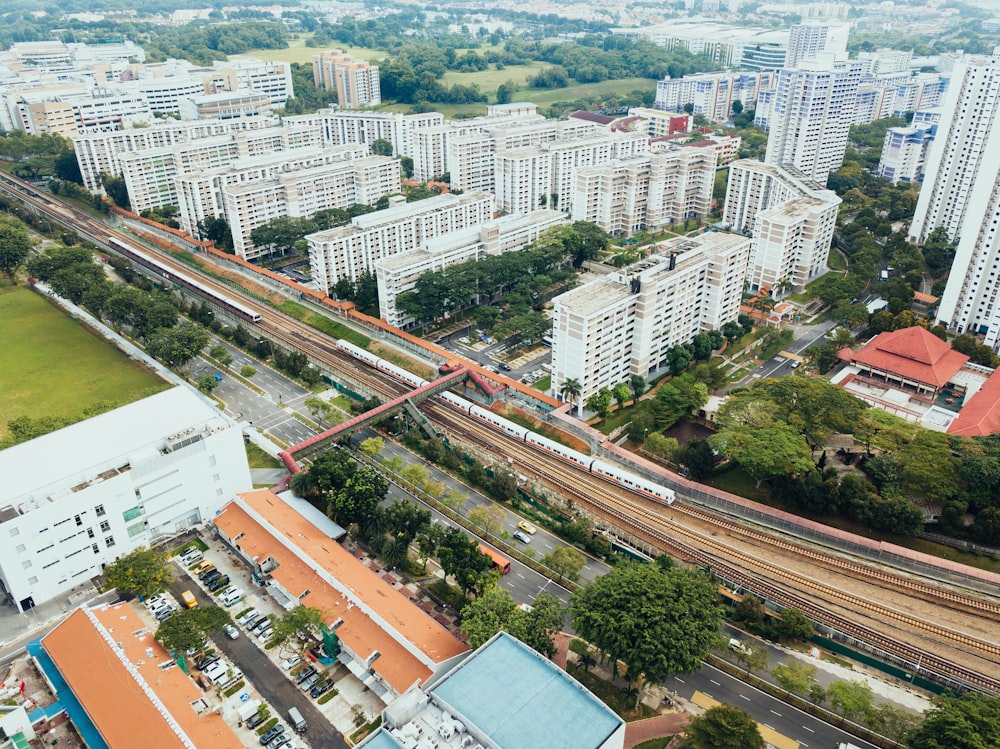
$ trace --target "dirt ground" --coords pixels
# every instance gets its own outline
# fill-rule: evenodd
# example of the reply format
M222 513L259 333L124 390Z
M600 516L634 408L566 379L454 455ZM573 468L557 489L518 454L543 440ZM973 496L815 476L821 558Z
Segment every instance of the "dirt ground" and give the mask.
M17 705L22 705L28 713L39 707L46 707L55 703L58 699L51 690L47 681L41 676L32 658L26 655L14 661L8 671L2 675L3 684L17 688L23 682L25 686L23 691L12 698ZM55 746L68 747L84 747L82 740L65 713L60 713L49 721L35 725L37 737L30 745L35 749Z

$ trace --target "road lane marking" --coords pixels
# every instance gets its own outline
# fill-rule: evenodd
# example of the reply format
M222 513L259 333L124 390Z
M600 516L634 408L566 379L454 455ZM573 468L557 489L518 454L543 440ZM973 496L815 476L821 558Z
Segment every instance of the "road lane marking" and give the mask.
M739 696L743 699L747 701L752 701L749 697L743 696L745 695L740 694Z
M780 713L777 712L772 709L773 710L770 710L771 713L779 717L782 717Z
M711 683L715 684L716 686L720 686L721 688L721 683L718 682L713 679L710 679Z
M810 728L806 726L802 726L803 728L811 733L815 733L815 730Z
M684 684L685 682L684 680L680 678L675 676L674 679L678 682Z

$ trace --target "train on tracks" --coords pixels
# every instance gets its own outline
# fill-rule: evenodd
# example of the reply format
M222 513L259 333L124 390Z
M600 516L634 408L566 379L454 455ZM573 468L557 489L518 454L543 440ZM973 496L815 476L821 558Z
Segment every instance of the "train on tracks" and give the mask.
M107 242L114 250L169 282L177 285L205 299L214 306L238 318L255 324L260 322L261 314L230 297L204 285L197 279L173 268L167 266L151 255L114 237L108 237Z
M444 391L437 398L450 407L467 415L563 461L574 465L609 482L622 486L662 504L671 505L675 500L675 493L670 489L636 475L604 461L581 453L536 433L525 427L510 421L479 405L471 402L452 392ZM337 340L336 346L349 354L415 388L430 384L426 380L345 340Z

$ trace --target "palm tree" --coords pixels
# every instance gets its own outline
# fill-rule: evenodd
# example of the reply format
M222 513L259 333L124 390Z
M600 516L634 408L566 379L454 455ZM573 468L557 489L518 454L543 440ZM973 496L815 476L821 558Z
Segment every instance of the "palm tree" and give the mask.
M578 379L574 378L567 378L562 384L560 388L560 393L563 399L569 401L573 401L580 396L582 390L582 386Z

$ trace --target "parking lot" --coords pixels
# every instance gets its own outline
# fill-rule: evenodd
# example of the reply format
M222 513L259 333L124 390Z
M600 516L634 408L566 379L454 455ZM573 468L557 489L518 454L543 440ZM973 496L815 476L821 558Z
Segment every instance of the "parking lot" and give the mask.
M191 590L199 606L222 605L219 599L226 589L235 586L245 592L245 596L226 608L233 617L252 609L259 613L253 620L236 624L237 636L234 640L222 632L216 635L213 644L228 664L242 672L248 686L232 698L223 715L231 715L235 729L248 746L258 744L257 731L240 722L239 705L258 700L269 705L271 716L276 717L288 729L288 708L297 707L308 724L308 729L302 737L285 730L292 741L281 749L298 749L310 747L347 747L343 737L356 729L355 714L363 714L368 721L379 715L385 704L343 666L337 663L324 665L308 654L298 663L286 668L286 660L295 655L289 646L264 648L270 637L266 630L269 615L280 615L283 611L264 589L254 583L247 568L219 543L209 539L203 539L209 546L202 559L230 580L213 593L203 581L176 558L175 580L170 591L179 603L184 591ZM323 704L316 702L324 693L336 690L336 695ZM328 689L312 691L313 686L325 683L329 685ZM192 667L192 676L200 673ZM144 616L153 617L147 609Z

